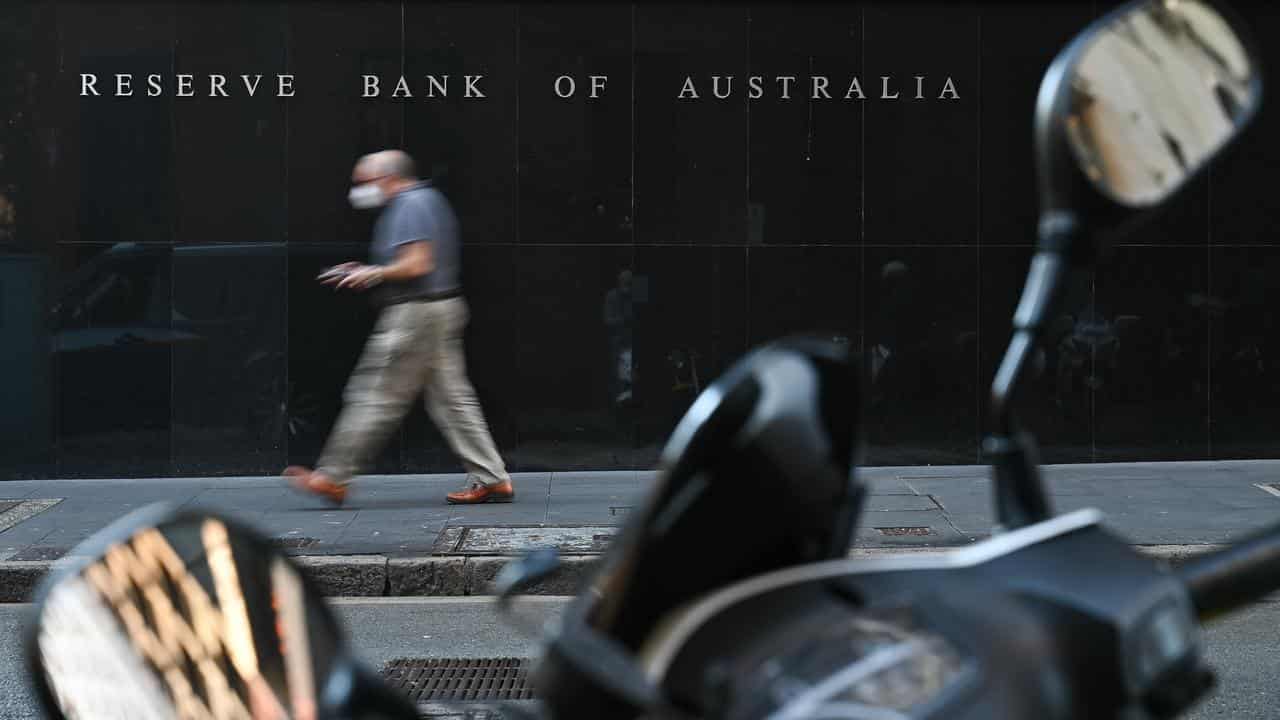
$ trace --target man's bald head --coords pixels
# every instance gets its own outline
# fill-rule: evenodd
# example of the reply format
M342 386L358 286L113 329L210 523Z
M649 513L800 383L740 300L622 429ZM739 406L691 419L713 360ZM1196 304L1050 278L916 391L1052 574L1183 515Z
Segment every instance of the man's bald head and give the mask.
M352 173L352 182L354 186L369 185L376 186L381 194L382 204L399 193L418 185L414 160L406 153L399 150L385 150L360 157Z
M412 158L405 152L398 150L385 150L366 155L360 158L356 165L353 177L357 182L367 182L373 179L390 178L405 181L413 181L417 179L416 166Z

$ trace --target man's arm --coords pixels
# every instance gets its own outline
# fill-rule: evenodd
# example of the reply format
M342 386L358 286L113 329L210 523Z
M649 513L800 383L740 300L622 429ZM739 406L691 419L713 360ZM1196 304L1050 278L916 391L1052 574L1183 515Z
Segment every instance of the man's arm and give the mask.
M366 289L388 280L394 281L409 280L429 274L434 268L434 259L429 240L421 240L404 244L398 249L395 261L387 265L363 265L348 274L337 283L338 288Z
M438 221L430 204L405 210L393 217L391 230L396 250L395 261L383 266L364 266L349 275L338 284L339 288L348 287L361 290L386 281L399 281L415 279L433 271L434 265L431 240L438 236Z
M389 280L408 280L423 276L433 271L434 267L434 258L430 241L426 240L418 240L399 246L396 259L391 265L381 266L382 279Z

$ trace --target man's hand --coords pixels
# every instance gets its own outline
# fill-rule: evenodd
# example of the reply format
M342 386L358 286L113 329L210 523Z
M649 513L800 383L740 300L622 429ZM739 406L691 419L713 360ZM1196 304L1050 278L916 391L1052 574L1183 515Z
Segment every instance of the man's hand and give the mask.
M434 262L429 241L416 241L402 246L398 251L395 261L388 265L368 265L351 262L334 267L330 272L344 271L331 276L328 272L320 277L322 283L333 285L339 289L364 290L388 280L395 281L412 280L427 274L434 269Z
M353 262L346 262L328 269L317 278L322 284L329 285L335 285L341 281L346 275L360 267L360 263L352 261Z
M381 266L373 265L361 265L351 271L337 283L336 288L341 289L348 288L356 290L364 290L379 284L384 280L384 270Z

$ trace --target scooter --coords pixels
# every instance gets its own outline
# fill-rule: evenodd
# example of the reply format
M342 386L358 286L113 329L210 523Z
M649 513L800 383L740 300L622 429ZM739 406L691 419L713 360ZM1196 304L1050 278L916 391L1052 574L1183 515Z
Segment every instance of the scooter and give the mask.
M1280 589L1280 525L1174 569L1137 554L1090 509L1055 516L1044 490L1031 437L1015 421L1016 392L1067 274L1092 266L1101 249L1171 200L1251 121L1262 96L1256 56L1235 16L1202 0L1145 0L1124 5L1091 25L1052 63L1041 88L1034 126L1044 209L1037 252L1014 317L1012 341L992 383L990 455L999 532L987 541L935 557L847 558L866 489L855 472L860 446L859 359L844 346L813 338L784 339L753 351L703 392L677 426L663 456L657 487L615 538L593 579L550 629L534 680L542 704L534 711L510 707L508 716L582 720L638 718L770 719L1174 718L1208 692L1214 678L1202 655L1200 624ZM231 717L274 718L413 717L413 709L359 665L309 581L280 553L231 519L153 507L110 527L72 554L81 557L42 585L28 642L31 674L47 711L58 717ZM558 568L554 550L539 550L508 566L496 580L501 604Z

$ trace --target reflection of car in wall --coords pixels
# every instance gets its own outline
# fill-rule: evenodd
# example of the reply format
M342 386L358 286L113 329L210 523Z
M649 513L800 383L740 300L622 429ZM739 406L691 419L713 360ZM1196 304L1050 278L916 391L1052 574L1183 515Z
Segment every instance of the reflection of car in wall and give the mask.
M249 433L256 448L282 447L286 437L300 440L326 431L343 385L367 330L371 313L365 304L342 300L312 280L322 267L366 254L364 245L313 245L272 243L181 246L119 244L92 259L65 282L53 313L61 431L63 435L165 428L178 425ZM307 360L289 368L289 352L300 353ZM290 303L304 307L306 311L289 314Z
M61 435L73 435L105 430L165 427L169 422L169 348L180 342L198 342L199 336L171 328L169 319L170 263L169 248L123 244L112 247L72 274L63 284L51 317L59 407L58 420Z

